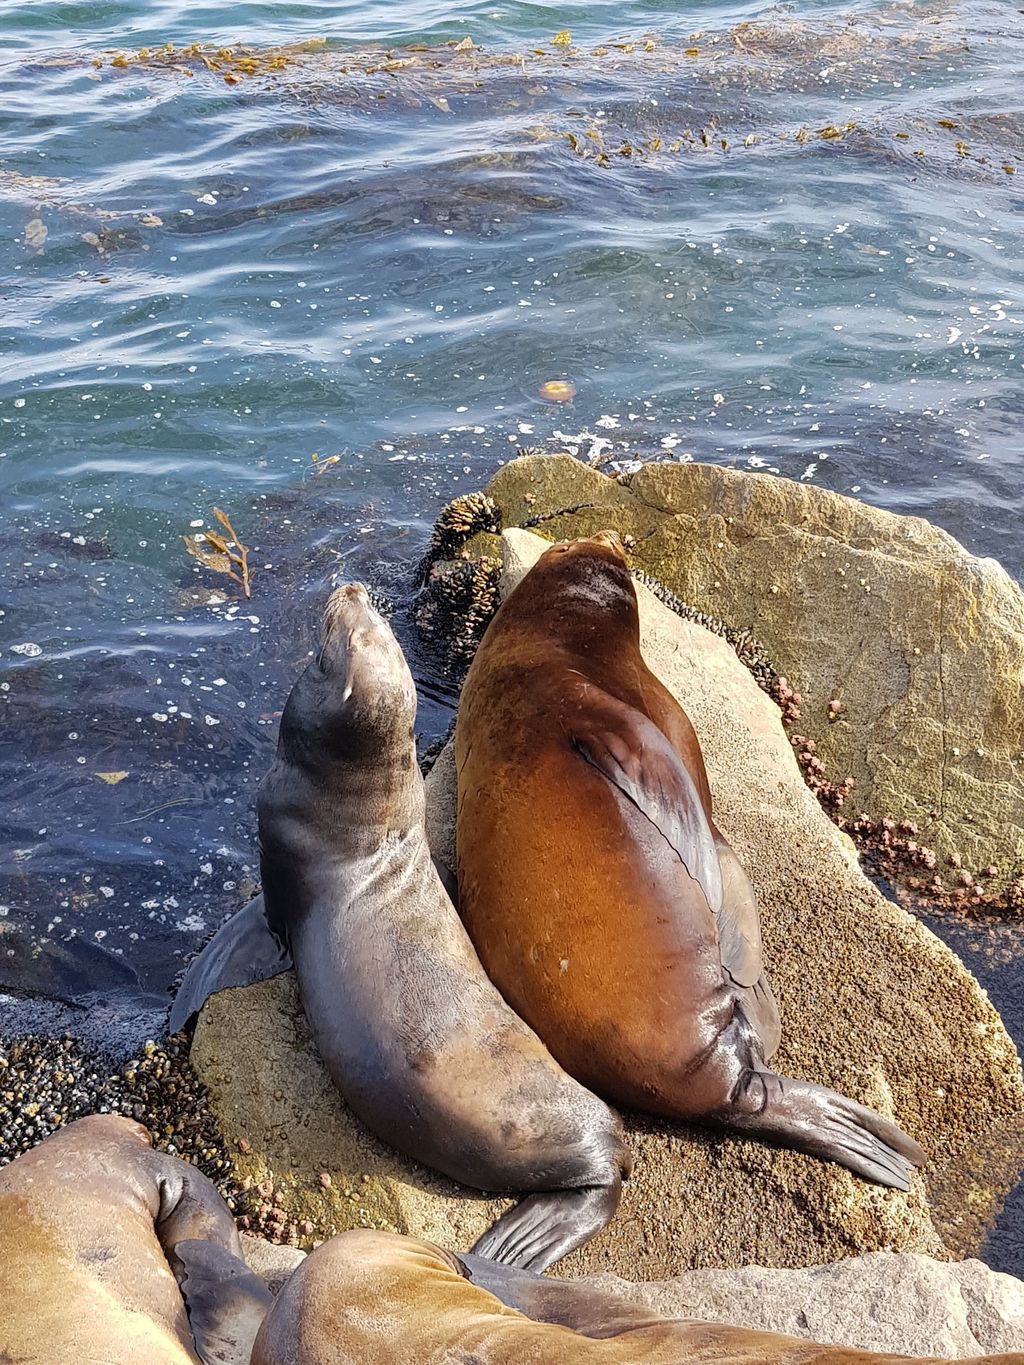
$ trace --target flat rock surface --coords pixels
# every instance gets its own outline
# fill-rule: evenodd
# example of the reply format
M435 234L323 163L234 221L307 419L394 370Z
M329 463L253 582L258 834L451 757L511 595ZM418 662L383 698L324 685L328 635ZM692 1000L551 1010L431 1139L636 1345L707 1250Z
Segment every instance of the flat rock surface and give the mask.
M991 864L998 872L989 885L1007 884L1024 870L1024 593L995 560L975 558L947 533L919 518L895 515L814 486L702 464L648 463L623 481L613 480L564 454L516 459L498 472L487 488L509 528L537 518L547 539L569 539L611 526L636 538L630 560L699 610L736 627L750 628L802 699L802 732L812 736L832 781L854 776L854 803L873 817L917 821L923 842L978 873ZM831 701L840 703L839 719L830 718Z
M906 1195L865 1184L838 1167L765 1145L631 1115L626 1124L637 1167L612 1226L558 1267L564 1275L611 1272L633 1280L662 1279L692 1267L807 1266L879 1249L947 1255L965 1208L971 1229L985 1225L1016 1172L972 1174L962 1155L985 1146L989 1131L1024 1110L1024 1083L1015 1049L981 989L956 956L916 920L878 894L803 782L774 705L719 636L679 619L645 590L640 595L644 657L681 700L700 736L716 800L716 819L744 862L762 903L766 960L784 1018L779 1070L828 1084L893 1116L926 1147L933 1165ZM506 1203L484 1199L402 1159L364 1130L336 1094L313 1047L291 973L276 980L213 998L200 1018L191 1055L228 1140L247 1138L251 1149L235 1159L240 1173L284 1187L291 1216L312 1221L318 1238L355 1225L391 1228L466 1250ZM428 831L435 851L451 861L454 836L454 773L448 749L428 779ZM504 553L513 572L545 547L534 537L515 531L503 537Z

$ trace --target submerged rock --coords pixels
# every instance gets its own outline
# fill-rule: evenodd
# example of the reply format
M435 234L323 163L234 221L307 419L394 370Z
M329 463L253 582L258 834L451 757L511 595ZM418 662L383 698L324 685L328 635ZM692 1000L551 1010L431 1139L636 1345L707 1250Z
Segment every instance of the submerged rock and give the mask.
M985 886L1010 887L1024 872L1024 593L995 560L975 558L947 533L919 518L895 515L814 486L702 464L648 464L616 481L566 455L527 456L504 467L486 488L508 526L535 526L548 539L566 539L611 527L635 538L629 560L698 610L753 633L801 699L801 732L815 738L818 757L835 782L853 776L853 809L917 824L920 842L937 850L939 877L960 883L963 869L992 869Z
M637 1280L671 1276L691 1266L804 1266L881 1248L948 1255L943 1234L966 1205L991 1217L1021 1165L997 1175L957 1177L958 1156L986 1144L988 1130L1024 1109L1024 1084L1016 1052L983 992L954 954L911 916L884 899L860 871L855 857L804 784L774 706L723 638L680 618L640 588L644 656L686 707L701 738L716 799L717 820L747 867L761 899L767 964L783 1013L784 1037L778 1069L831 1085L895 1117L924 1146L946 1177L940 1192L919 1177L908 1196L865 1184L837 1166L725 1135L627 1114L627 1134L637 1165L612 1226L558 1267L564 1275L608 1271ZM482 1198L404 1160L366 1132L338 1097L314 1048L291 975L211 999L199 1020L192 1057L227 1137L246 1146L235 1164L259 1186L274 1188L290 1219L312 1223L317 1239L351 1226L383 1226L465 1250L507 1203ZM454 836L454 773L449 746L428 778L428 828L433 850L451 862ZM538 538L511 531L502 538L507 563L501 589L545 546Z

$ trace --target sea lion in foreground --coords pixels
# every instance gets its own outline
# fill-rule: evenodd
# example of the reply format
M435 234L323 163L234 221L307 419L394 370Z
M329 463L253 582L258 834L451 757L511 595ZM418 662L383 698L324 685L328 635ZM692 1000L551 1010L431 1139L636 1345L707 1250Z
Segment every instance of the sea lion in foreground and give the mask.
M94 1115L69 1124L0 1171L0 1361L29 1365L78 1365L93 1361L109 1365L177 1365L209 1359L247 1365L253 1340L271 1298L245 1267L232 1216L211 1182L188 1164L152 1149L146 1129L119 1115ZM190 1247L206 1259L205 1273L196 1277L196 1311L191 1326L175 1276L182 1276ZM215 1340L220 1354L206 1355L206 1346Z
M251 1365L494 1365L738 1365L925 1365L907 1356L877 1354L731 1326L664 1317L609 1292L572 1281L553 1281L467 1256L466 1262L432 1244L391 1234L359 1230L339 1235L313 1252L286 1283L256 1338ZM1024 1365L1020 1354L977 1357L960 1365Z
M488 627L463 686L455 737L458 794L457 835L460 911L488 975L569 1073L605 1098L662 1116L712 1123L832 1160L877 1183L907 1190L912 1167L926 1160L919 1145L888 1120L848 1098L809 1082L776 1075L765 1066L779 1042L779 1017L763 968L758 910L752 888L734 852L714 825L708 780L696 735L686 714L641 658L636 595L618 536L607 533L549 549L506 600Z
M291 953L306 1014L322 1056L338 1089L364 1123L384 1141L463 1184L493 1192L531 1192L480 1240L477 1251L499 1260L542 1270L594 1235L613 1216L630 1163L617 1116L561 1069L488 980L431 859L424 829L425 795L414 747L415 686L399 644L361 585L347 585L331 595L324 614L320 650L293 687L282 717L276 762L260 788L258 803L263 894L269 928ZM251 937L255 922L252 908L238 916L241 933Z

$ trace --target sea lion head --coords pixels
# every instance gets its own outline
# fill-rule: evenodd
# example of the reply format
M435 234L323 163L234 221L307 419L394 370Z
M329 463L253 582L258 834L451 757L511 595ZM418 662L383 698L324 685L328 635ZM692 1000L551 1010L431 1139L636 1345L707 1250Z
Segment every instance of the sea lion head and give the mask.
M595 535L555 544L541 556L530 575L537 574L541 578L569 593L584 591L589 587L602 590L605 595L616 596L630 580L623 543L615 530L604 530Z
M516 599L526 622L543 620L557 638L570 645L597 632L608 637L610 644L618 627L636 634L638 627L636 595L621 539L614 530L605 530L593 536L555 544L542 555L509 600L509 607Z
M394 742L410 743L416 708L415 685L400 646L385 619L372 606L364 584L351 583L334 590L323 611L318 652L291 693L281 721L280 742L286 757L318 767L324 760L357 762L374 758Z

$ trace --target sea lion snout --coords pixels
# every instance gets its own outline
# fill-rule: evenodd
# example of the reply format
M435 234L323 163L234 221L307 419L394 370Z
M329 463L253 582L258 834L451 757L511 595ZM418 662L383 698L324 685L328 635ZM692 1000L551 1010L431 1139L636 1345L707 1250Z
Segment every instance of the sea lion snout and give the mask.
M381 619L371 605L368 590L361 582L351 582L336 588L328 599L323 612L322 627L325 641L335 635L343 626L350 630L356 626L372 620L378 623Z
M613 551L620 559L625 560L625 548L619 535L615 530L607 529L598 533L590 539L589 543L603 546Z
M327 600L322 617L319 652L309 677L322 723L331 728L343 725L347 733L354 727L365 732L405 720L406 712L415 709L415 687L402 651L387 621L374 609L366 586L354 581L336 588Z
M390 642L391 634L385 620L372 606L368 590L361 582L351 582L334 590L325 605L322 619L320 665L326 671L347 660L353 651L364 645L375 643Z

